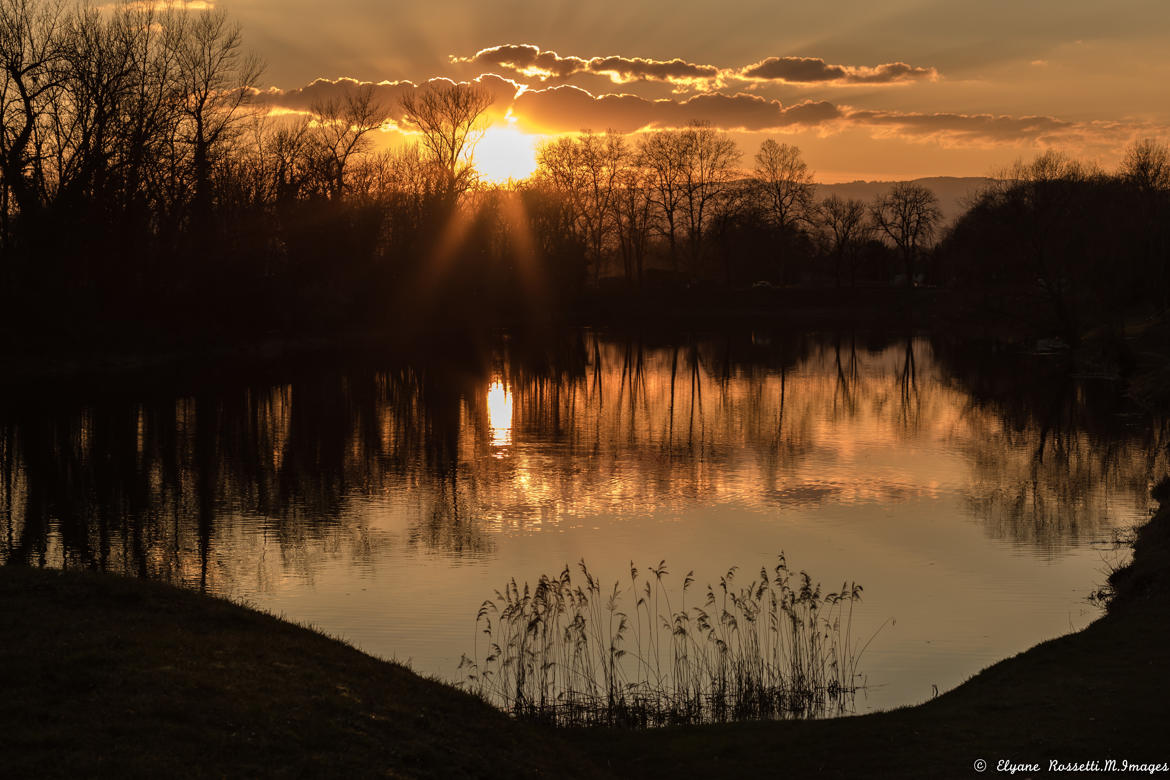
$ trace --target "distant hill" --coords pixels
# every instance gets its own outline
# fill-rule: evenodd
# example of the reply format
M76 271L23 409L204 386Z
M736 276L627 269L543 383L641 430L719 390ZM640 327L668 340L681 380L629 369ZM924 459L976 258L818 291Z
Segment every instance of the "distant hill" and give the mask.
M965 211L969 204L969 199L994 180L984 177L928 177L911 180L915 183L931 189L939 199L943 218L943 225L948 226ZM818 184L815 197L819 200L834 194L844 199L857 199L869 204L878 194L886 192L896 181L854 181L835 184Z

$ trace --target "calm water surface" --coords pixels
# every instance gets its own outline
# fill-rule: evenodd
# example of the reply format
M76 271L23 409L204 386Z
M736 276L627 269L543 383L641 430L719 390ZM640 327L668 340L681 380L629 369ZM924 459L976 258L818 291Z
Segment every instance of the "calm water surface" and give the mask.
M1119 383L1075 375L1051 358L954 347L933 338L760 332L654 339L579 333L537 346L502 337L490 348L407 362L374 356L361 368L304 367L272 380L96 391L84 388L7 399L0 409L0 561L119 571L228 595L341 636L372 654L410 662L419 671L455 680L460 654L473 651L477 607L508 579L531 580L583 559L607 582L664 559L678 580L689 569L702 586L735 565L743 582L783 551L791 565L834 589L847 579L865 586L857 634L865 639L886 621L861 662L869 681L858 711L919 702L1011 654L1083 626L1100 613L1086 599L1120 557L1114 535L1148 517L1150 480L1166 472L1166 426L1127 407Z

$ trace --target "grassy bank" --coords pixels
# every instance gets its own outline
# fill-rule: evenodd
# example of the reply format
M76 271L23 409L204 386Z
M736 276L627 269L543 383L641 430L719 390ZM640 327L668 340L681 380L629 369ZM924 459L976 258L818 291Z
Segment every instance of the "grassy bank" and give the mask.
M1170 509L1164 508L1138 536L1133 566L1113 578L1118 595L1106 615L1079 633L1045 643L983 671L966 684L921 706L842 720L751 724L629 732L594 730L552 732L512 721L477 700L310 631L232 604L158 585L94 575L0 567L0 749L10 776L121 775L603 776L820 776L973 777L976 759L989 761L992 775L999 760L1041 764L1111 759L1158 763L1170 761L1164 746L1170 662Z
M237 605L164 586L107 576L0 567L0 752L6 777L83 776L370 776L448 777L597 775L590 762L552 735L519 725L477 699L321 635Z

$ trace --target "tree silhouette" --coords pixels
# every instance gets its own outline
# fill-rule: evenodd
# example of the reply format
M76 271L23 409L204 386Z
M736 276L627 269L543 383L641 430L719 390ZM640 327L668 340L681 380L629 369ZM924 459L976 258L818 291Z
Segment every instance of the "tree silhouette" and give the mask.
M1001 205L1017 238L1029 272L1037 281L1050 302L1065 337L1072 344L1078 343L1081 315L1079 303L1070 286L1073 274L1072 259L1065 242L1078 210L1077 193L1081 186L1093 173L1067 155L1057 152L1046 152L1029 163L1018 161L1001 179L1002 183L993 196Z
M651 233L656 221L652 192L652 181L650 173L641 154L636 153L629 164L619 171L614 202L619 243L627 282L634 281L639 288L644 280L644 267Z
M1135 143L1127 149L1120 171L1120 176L1143 192L1170 191L1170 148L1151 139L1145 139Z
M867 220L868 213L865 205L862 201L854 199L845 200L834 194L822 200L817 210L819 224L829 240L835 266L835 276L837 287L841 286L842 260L848 260L850 280L850 286L855 286L859 251L872 232L872 227Z
M0 0L0 65L3 69L3 79L0 83L0 172L5 192L11 192L15 207L27 218L37 213L43 204L42 191L43 177L34 135L38 125L58 98L64 75L65 42L61 31L64 25L64 2L39 3L28 0Z
M916 260L923 248L933 239L941 214L936 196L926 187L910 182L898 182L885 194L877 196L870 208L870 216L876 228L895 245L902 258L908 286L913 286L915 280Z
M681 153L681 180L682 186L681 209L687 229L692 264L696 269L701 261L704 235L718 203L730 192L738 174L737 165L741 156L734 141L727 133L715 129L707 122L695 122L681 132L681 142L677 147Z
M678 271L678 238L681 228L679 215L683 197L683 172L686 155L685 137L677 131L659 131L645 134L639 142L639 155L648 172L648 191L652 202L661 219L660 231L667 241L670 259L674 270Z
M542 145L538 151L538 176L546 179L572 209L573 221L577 231L586 244L589 262L593 265L595 281L599 276L608 243L616 227L619 174L630 164L630 154L623 137L616 134L596 135L588 130L577 137L562 137Z
M251 96L249 91L264 69L258 58L243 51L240 25L229 22L226 12L207 10L199 13L186 25L179 50L179 77L185 97L182 109L185 120L183 139L191 148L193 175L193 209L197 236L209 217L211 208L211 170L215 155L221 146L229 142L243 117L241 109Z
M344 100L334 99L315 104L311 109L317 117L315 138L322 165L329 198L335 201L340 200L344 194L347 169L352 158L368 150L371 144L370 133L382 126L388 117L388 111L374 99L373 85L368 85L347 96Z
M776 244L780 270L780 279L784 280L785 245L791 235L802 222L807 221L813 206L812 199L814 188L813 177L796 146L779 143L772 139L765 139L756 155L752 183L763 205L766 216L780 237Z
M1133 236L1146 277L1145 282L1152 290L1157 308L1164 313L1170 308L1170 147L1146 138L1135 143L1127 150L1119 172L1119 177L1137 192L1133 209L1139 222Z
M453 198L466 191L474 182L475 176L471 156L474 146L486 129L481 117L493 101L491 95L479 85L435 81L406 94L401 101L406 121L418 129L422 136L422 145L432 162L438 167L445 179L447 195Z
M1093 328L1099 333L1095 339L1121 359L1125 314L1159 302L1163 294L1165 231L1158 216L1158 197L1124 174L1112 177L1067 155L1051 150L1028 162L1019 161L1001 175L957 223L948 239L947 252L960 276L962 289L981 290L989 301L1008 301L1012 295L1020 298L1008 313L1033 319L1035 326L1059 333L1071 347L1079 344L1082 334Z

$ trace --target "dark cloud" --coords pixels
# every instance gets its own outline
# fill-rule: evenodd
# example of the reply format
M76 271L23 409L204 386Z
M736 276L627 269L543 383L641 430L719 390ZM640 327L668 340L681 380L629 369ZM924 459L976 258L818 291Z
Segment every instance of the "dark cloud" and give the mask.
M1117 133L1116 129L1092 124L1076 123L1049 116L1018 116L983 114L903 112L843 108L821 100L788 105L756 95L705 93L686 99L652 100L629 94L595 96L585 90L570 85L522 92L513 105L514 115L548 132L569 132L582 129L609 130L626 133L640 130L683 127L695 120L705 121L722 130L756 132L788 129L819 128L830 133L853 127L866 129L876 136L897 137L910 141L934 141L946 144L994 145L1030 142L1044 144L1079 143Z
M848 85L855 84L889 84L938 79L937 69L909 65L903 62L886 63L871 67L827 64L823 59L806 57L771 57L740 69L721 68L714 65L692 63L681 59L657 60L638 57L613 56L586 58L560 55L531 44L505 44L481 50L471 57L450 57L452 62L507 69L541 81L562 80L578 74L591 74L607 77L616 84L636 81L657 81L700 90L707 90L725 85L728 81L777 82L800 84Z
M408 81L387 82L364 82L349 78L341 78L334 80L318 79L303 87L285 90L274 88L254 91L253 103L287 110L311 113L314 106L346 98L356 94L359 90L372 87L375 99L386 111L388 116L396 122L401 120L403 115L401 103L403 97L428 84L437 83L454 83L447 79L435 79L419 84ZM489 112L494 115L502 115L507 111L520 87L516 82L491 74L485 74L469 82L484 88L492 97L493 102Z
M935 137L968 142L989 142L993 143L1035 141L1081 132L1077 124L1049 116L1015 116L983 114L898 112L860 110L848 112L845 116L846 121L853 124L884 128L894 134L911 137Z
M804 57L770 57L740 70L736 75L740 78L753 81L778 81L788 83L845 85L854 84L889 84L938 79L937 69L913 66L903 62L884 63L873 67L836 65L826 63L823 59Z
M547 51L530 44L507 44L481 50L471 57L451 57L452 62L504 68L545 81L551 79L563 79L576 74L587 73L604 76L617 83L641 80L698 85L716 81L722 72L718 67L687 62L681 59L661 60L615 56L595 57L588 59L572 56L563 57L552 51Z
M832 81L844 78L846 74L843 68L837 65L827 65L823 59L796 57L771 57L741 70L741 74L747 79L772 80L806 83Z
M471 57L465 58L451 57L452 62L473 64L480 66L494 66L509 69L531 77L538 77L543 80L556 77L563 78L586 70L588 61L578 57L563 57L552 51L544 51L535 45L527 44L506 44L481 50Z
M525 91L514 102L515 115L549 132L564 132L584 129L609 130L626 133L644 129L683 127L693 121L707 121L720 129L754 131L821 124L839 117L841 112L829 102L810 102L790 106L755 95L701 94L685 100L652 100L629 94L595 96L585 90L570 86L559 86L546 89Z
M574 132L585 129L626 133L646 130L684 127L694 121L704 121L721 130L756 132L811 128L833 133L852 127L864 129L876 137L894 137L909 141L931 141L949 145L991 146L1005 144L1035 143L1043 145L1120 143L1134 134L1134 127L1124 123L1077 123L1050 116L1019 116L982 114L909 112L853 109L822 101L808 101L790 105L754 94L705 92L686 98L651 99L631 94L596 95L570 84L532 90L498 75L484 74L468 83L478 84L495 98L488 117L496 121L509 113L530 129L551 133ZM453 83L443 78L417 84L409 81L371 83L345 78L334 80L319 79L301 88L257 90L254 94L256 104L284 110L311 112L314 105L342 99L372 86L375 98L386 108L388 117L397 122L402 120L401 98L431 83Z
M720 76L720 69L714 66L690 63L677 58L667 61L663 61L641 58L630 58L615 56L594 58L588 61L588 69L594 73L615 76L622 82L637 80L653 80L674 83L688 83L692 81L714 81Z

